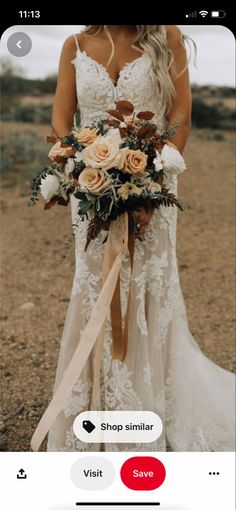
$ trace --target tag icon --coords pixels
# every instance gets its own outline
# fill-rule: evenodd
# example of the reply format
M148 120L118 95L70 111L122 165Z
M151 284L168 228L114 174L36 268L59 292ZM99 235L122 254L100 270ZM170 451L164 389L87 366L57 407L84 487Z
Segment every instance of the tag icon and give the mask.
M89 420L84 420L82 423L83 428L89 433L90 433L95 429L95 425Z

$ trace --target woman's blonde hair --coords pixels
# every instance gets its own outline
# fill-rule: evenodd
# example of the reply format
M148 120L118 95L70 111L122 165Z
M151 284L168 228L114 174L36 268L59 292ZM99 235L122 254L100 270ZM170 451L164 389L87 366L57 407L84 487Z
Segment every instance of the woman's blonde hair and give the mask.
M147 53L150 57L153 65L152 69L157 88L157 95L159 104L162 105L163 113L168 113L171 107L175 92L172 80L170 74L170 69L173 69L174 61L173 54L168 45L168 41L167 39L165 25L136 25L137 29L137 35L132 45L132 47L138 50L138 51ZM87 25L85 32L91 35L98 35L103 29L110 40L112 47L112 52L106 67L110 64L114 54L114 45L108 29L106 25ZM186 38L183 34L182 39L183 46ZM186 67L181 71L181 75L185 71Z

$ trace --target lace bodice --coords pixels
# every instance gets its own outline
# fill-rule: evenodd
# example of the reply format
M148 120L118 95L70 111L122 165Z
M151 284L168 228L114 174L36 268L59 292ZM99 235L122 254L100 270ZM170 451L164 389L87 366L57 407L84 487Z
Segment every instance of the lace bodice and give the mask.
M139 57L124 65L119 74L118 81L114 83L106 68L88 55L85 51L81 51L77 43L77 49L76 58L71 62L75 65L78 105L81 116L81 128L100 118L108 118L109 116L106 112L106 110L115 108L115 102L119 100L124 99L131 101L137 111L144 110L152 111L155 115L154 120L161 131L164 125L164 120L160 113L161 110L156 93L155 81L152 70L152 64L151 59L148 54L144 53Z

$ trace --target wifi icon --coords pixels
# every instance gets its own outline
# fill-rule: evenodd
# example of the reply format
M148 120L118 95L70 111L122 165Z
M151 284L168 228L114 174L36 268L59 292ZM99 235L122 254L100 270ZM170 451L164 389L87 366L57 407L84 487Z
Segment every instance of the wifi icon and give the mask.
M199 13L202 17L206 17L208 13L208 11L202 10L203 11L199 11Z

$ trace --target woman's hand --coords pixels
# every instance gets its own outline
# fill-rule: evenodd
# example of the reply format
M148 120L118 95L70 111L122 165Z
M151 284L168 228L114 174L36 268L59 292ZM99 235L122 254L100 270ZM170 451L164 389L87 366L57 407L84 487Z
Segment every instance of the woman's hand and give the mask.
M141 207L131 213L133 216L135 221L136 227L135 237L137 238L144 233L148 226L153 215L154 211L154 209L149 209L151 210L147 211L142 207Z

